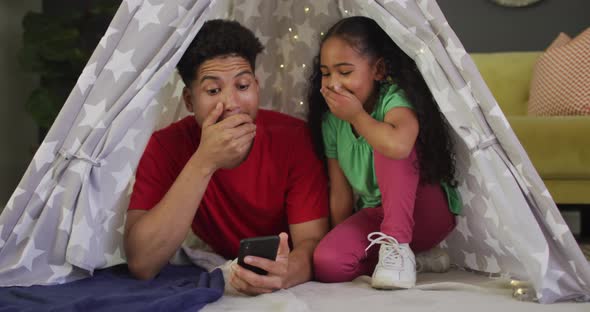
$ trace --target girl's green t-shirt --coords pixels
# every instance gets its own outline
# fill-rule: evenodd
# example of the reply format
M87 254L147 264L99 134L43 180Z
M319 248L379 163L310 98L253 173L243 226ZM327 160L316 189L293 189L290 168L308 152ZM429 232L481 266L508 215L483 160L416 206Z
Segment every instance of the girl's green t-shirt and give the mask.
M326 157L337 159L342 170L354 191L358 196L357 209L369 207L378 207L381 203L381 194L378 186L374 168L373 149L363 137L354 135L352 126L347 122L341 120L328 111L325 115L322 124L322 131ZM390 110L397 107L405 107L413 109L413 107L406 98L403 91L395 83L382 87L381 94L371 115L375 120L384 121L385 114ZM443 182L443 188L447 194L450 210L454 213L460 213L461 206L457 191Z

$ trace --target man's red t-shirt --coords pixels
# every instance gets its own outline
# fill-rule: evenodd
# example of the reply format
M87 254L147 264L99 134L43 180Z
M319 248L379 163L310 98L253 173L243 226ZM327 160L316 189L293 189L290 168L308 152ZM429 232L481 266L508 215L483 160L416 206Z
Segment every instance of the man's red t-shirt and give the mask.
M253 146L246 160L236 168L218 170L212 176L192 224L194 233L221 255L227 258L234 258L238 255L239 241L244 238L258 236L275 235L283 231L288 232L288 225L309 221L328 216L328 199L327 180L322 162L318 159L313 150L308 129L303 121L277 112L259 110L256 120L257 128ZM200 142L200 129L193 116L189 116L153 134L149 141L137 168L135 185L130 201L129 209L148 210L154 207L165 195L197 148Z

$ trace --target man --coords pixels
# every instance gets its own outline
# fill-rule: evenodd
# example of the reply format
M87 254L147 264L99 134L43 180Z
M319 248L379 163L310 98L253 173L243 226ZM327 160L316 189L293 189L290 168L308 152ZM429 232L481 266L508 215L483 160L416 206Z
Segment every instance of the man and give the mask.
M229 259L237 257L240 238L280 234L279 250L275 261L254 257L247 257L245 262L270 272L263 277L234 263L229 281L236 290L251 295L266 293L302 283L312 278L312 257L315 246L328 230L328 202L326 177L322 162L313 153L310 137L304 122L276 112L259 110L259 85L254 73L256 55L264 49L253 33L236 22L213 20L205 23L177 65L178 70L186 86L183 91L183 98L187 109L195 114L154 133L149 141L139 164L126 222L125 249L130 270L137 278L151 279L171 258L191 229L217 253Z

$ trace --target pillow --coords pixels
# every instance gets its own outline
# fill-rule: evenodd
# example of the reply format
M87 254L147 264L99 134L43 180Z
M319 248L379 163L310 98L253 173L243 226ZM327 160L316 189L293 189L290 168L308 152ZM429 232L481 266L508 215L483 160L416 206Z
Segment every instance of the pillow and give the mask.
M573 39L562 33L558 36L538 59L533 72L530 89L528 111L529 115L559 116L568 115L590 115L590 27Z

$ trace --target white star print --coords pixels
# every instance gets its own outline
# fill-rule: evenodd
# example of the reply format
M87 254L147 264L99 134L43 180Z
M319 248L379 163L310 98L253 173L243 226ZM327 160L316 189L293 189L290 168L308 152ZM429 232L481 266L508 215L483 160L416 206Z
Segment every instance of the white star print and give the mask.
M45 253L45 251L36 248L34 240L32 240L30 244L27 244L27 245L23 251L23 256L20 258L23 260L23 264L28 270L32 272L32 265L33 261L39 257L41 255Z
M586 286L586 283L581 279L579 274L577 272L576 265L575 267L575 262L572 260L568 261L568 262L572 268L574 272L575 276L576 276L578 281L581 285Z
M391 2L395 2L399 5L404 8L407 8L407 1L409 0L386 0L382 3L387 4Z
M135 140L137 136L142 131L135 129L129 129L122 140L121 141L116 147L113 151L117 151L122 148L126 148L134 152L136 148L135 144Z
M446 49L449 54L450 57L456 66L462 71L463 71L462 58L467 54L465 50L465 49L462 48L458 46L449 38L448 40Z
M118 246L115 251L111 254L107 253L105 253L107 264L107 266L112 266L126 262L125 261L121 254L120 248Z
M110 225L110 221L116 214L116 213L110 210L106 210L105 213L107 215L105 219L102 224L105 232L109 232L109 227L110 229L109 223Z
M84 117L78 126L80 127L87 126L92 128L96 127L99 121L106 113L106 100L104 99L96 105L84 104L83 109L85 113Z
M4 225L0 225L0 250L3 247L6 242L6 241L2 239L3 235L2 233Z
M15 199L19 196L25 193L25 190L19 187L17 187L12 195L9 200L5 208L5 211L8 211L13 209Z
M156 98L153 98L150 102L149 104L143 112L142 115L143 118L147 118L147 115L150 111L151 113L151 108L159 106L160 104Z
M185 18L188 11L187 9L180 5L178 5L177 10L177 15L176 19L169 24L170 27L180 27L183 19Z
M132 49L124 53L117 50L115 50L113 56L105 66L105 70L108 70L112 72L116 83L122 75L126 73L132 73L137 71L137 70L132 63L132 59L135 49Z
M467 83L466 85L459 89L458 92L465 101L471 110L478 106L474 99L472 95L470 86Z
M30 217L29 213L25 211L23 214L22 218L18 224L14 227L13 233L17 236L16 241L16 245L20 244L24 239L28 237L28 236L32 230L32 228L34 225L34 220Z
M428 6L429 0L421 0L418 2L418 6L420 7L423 14L427 21L433 20L435 18L429 13L428 8Z
M238 11L243 12L244 16L246 16L249 18L261 17L257 6L253 5L251 5L251 1L245 0L241 0L243 1L237 1L238 3L234 5L235 11Z
M257 79L258 77L259 85L262 85L260 86L266 85L266 82L268 78L270 75L269 71L267 71L264 67L264 63L263 63L258 66L257 65L256 74Z
M108 27L107 31L105 33L101 39L99 43L99 44L101 47L106 48L108 41L109 37L114 34L119 32L120 31L112 27Z
M551 270L548 275L552 277L548 278L550 277L544 279L545 282L543 286L545 286L544 288L551 290L554 293L558 295L562 295L562 293L561 289L558 284L559 280L566 274L563 271Z
M488 257L489 256L484 256L485 259L487 264L485 271L488 272L493 273L497 273L501 271L501 270L498 264L497 260L494 256Z
M151 24L155 24L159 25L161 23L158 17L160 10L165 4L153 5L147 0L143 4L137 12L134 17L139 23L139 27L138 31L141 31L146 25Z
M131 178L130 182L129 183L127 192L127 196L130 196L132 194L134 186L136 179L134 174Z
M297 34L299 39L303 42L309 43L313 43L318 42L319 38L319 36L316 32L315 28L310 25L309 20L310 19L306 19L304 23L302 25L298 26L297 27Z
M294 62L291 65L291 69L289 72L289 76L291 76L293 81L300 81L307 78L305 75L305 70L307 69L301 65L303 64L298 64Z
M124 234L125 230L125 220L122 225L120 225L122 226L118 228L117 231L118 232L122 235Z
M116 182L115 193L119 193L123 191L128 184L131 176L133 175L133 171L129 163L127 163L123 169L119 171L115 172L114 171L112 175L116 180Z
M52 142L43 142L37 151L35 155L33 160L35 163L35 167L37 171L38 171L45 165L50 163L54 161L55 157L55 151L58 141L54 141Z
M497 228L499 225L499 217L497 212L492 203L487 197L483 196L482 197L486 205L485 206L486 211L483 218L487 218L492 220L496 226Z
M479 266L478 266L475 253L471 253L464 251L463 252L465 256L465 262L466 266L472 269L479 270Z
M140 75L139 80L136 86L136 89L139 90L144 87L144 86L148 81L150 77L152 77L158 67L159 63L157 62L153 64L152 65L152 66L147 68L142 71Z
M55 187L51 193L51 195L48 201L47 202L47 207L53 207L53 206L55 202L55 198L59 195L65 192L65 188L58 184Z
M549 189L545 189L542 193L541 195L547 198L552 200L552 197L549 191L547 190Z
M143 0L125 0L126 4L127 4L128 10L130 14L139 6L143 3Z
M256 36L264 46L266 46L268 42L271 37L269 36L264 36L260 30L256 30L255 33Z
M69 234L72 226L73 216L73 215L72 211L64 207L62 207L61 212L62 210L62 214L60 223L58 227L58 229L63 231Z
M498 240L497 240L490 236L487 230L485 230L486 237L487 238L483 241L494 250L496 254L502 255L504 256L505 254L503 250L502 250Z
M458 216L457 219L457 224L456 228L462 235L466 241L472 236L472 234L469 229L467 223L467 218L463 216Z
M72 165L68 167L68 171L70 171L79 175L80 179L83 181L86 174L86 171L89 165L86 162L78 160L74 160Z
M331 1L315 1L313 2L313 6L315 9L316 15L318 15L321 13L323 13L325 15L330 16L330 11L329 9ZM286 16L290 18L290 15L288 15Z
M47 280L51 283L53 283L57 284L65 282L66 277L71 273L73 269L72 265L68 263L64 263L64 265L49 265L50 269L53 273L51 277Z
M451 104L449 99L450 89L451 88L446 87L441 91L437 90L436 88L432 88L431 91L437 102L440 108L441 112L446 114L449 113L456 111L454 107Z
M502 112L499 106L497 105L496 105L489 111L489 115L495 117L499 118L503 124L506 129L511 129L511 127L508 121Z
M562 244L564 244L564 235L568 233L569 232L569 228L566 224L557 222L550 210L547 210L545 219L547 223L547 224L553 233L554 235L555 233L554 239L556 239Z
M533 256L536 261L538 261L541 267L540 270L541 268L540 274L544 276L547 272L549 257L549 250L547 245L545 245L545 248L543 252L539 253L532 254L532 258Z
M88 252L90 248L89 244L91 239L94 235L94 231L88 223L85 215L78 223L74 222L73 228L70 237L70 244L73 246L79 246Z
M84 94L89 86L94 84L97 78L95 74L96 68L96 62L86 66L78 79L77 85L79 88L82 94Z

